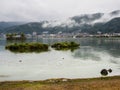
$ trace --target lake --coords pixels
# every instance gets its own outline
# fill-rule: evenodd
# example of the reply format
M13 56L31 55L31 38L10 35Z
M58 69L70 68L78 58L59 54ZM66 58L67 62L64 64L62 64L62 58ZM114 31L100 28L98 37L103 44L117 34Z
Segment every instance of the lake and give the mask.
M75 50L59 51L55 50L51 48L50 49L48 52L34 53L14 53L4 49L6 44L12 43L13 42L8 42L4 40L0 40L0 81L4 81L21 80L42 80L54 78L86 78L101 77L100 71L103 69L110 69L110 67L113 71L111 74L110 72L108 76L120 75L120 38L81 38L75 39L71 38L67 39L69 38L65 39L40 39L36 41L37 40L28 40L25 42L39 42L46 43L50 45L56 42L69 41L74 41L78 43L80 43L80 48ZM21 63L20 61L21 59Z

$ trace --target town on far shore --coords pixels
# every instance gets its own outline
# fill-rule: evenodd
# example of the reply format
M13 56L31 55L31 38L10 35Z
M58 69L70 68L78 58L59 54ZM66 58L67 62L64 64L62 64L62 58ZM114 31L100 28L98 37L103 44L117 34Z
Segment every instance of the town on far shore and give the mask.
M27 33L27 34L22 33L23 34L25 34L23 35L27 38L25 39L35 38L36 39L41 38L75 38L90 37L120 37L120 33L106 33L102 34L101 32L97 32L97 34L82 33L81 32L69 33L62 33L62 31L59 32L55 34L49 33L49 31L46 31L42 32L42 34L39 34L36 32L31 33L33 34ZM0 39L5 39L8 37L6 36L10 34L13 35L14 38L20 38L21 37L21 33L9 33L5 34L6 33L0 33Z

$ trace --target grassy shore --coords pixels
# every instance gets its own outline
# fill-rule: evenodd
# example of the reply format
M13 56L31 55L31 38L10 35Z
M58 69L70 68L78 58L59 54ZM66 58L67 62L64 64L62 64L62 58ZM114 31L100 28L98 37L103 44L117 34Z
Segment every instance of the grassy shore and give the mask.
M4 82L0 82L0 90L120 90L120 76L115 76L111 77L98 78L86 79L63 79L65 78L57 79L52 79L41 81L14 81Z

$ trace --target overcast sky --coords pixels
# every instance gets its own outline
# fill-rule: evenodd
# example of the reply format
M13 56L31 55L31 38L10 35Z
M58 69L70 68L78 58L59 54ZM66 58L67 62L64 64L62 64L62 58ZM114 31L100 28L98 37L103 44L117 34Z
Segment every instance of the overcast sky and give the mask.
M76 15L91 13L102 12L110 12L114 10L120 10L120 0L0 0L0 21L33 21L50 20L62 19L67 18Z

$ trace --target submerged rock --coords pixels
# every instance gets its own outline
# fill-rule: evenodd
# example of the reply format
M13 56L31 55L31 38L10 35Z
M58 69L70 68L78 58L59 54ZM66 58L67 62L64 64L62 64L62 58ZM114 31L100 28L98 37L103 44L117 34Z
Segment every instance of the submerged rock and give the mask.
M19 62L22 62L22 60L19 60Z

